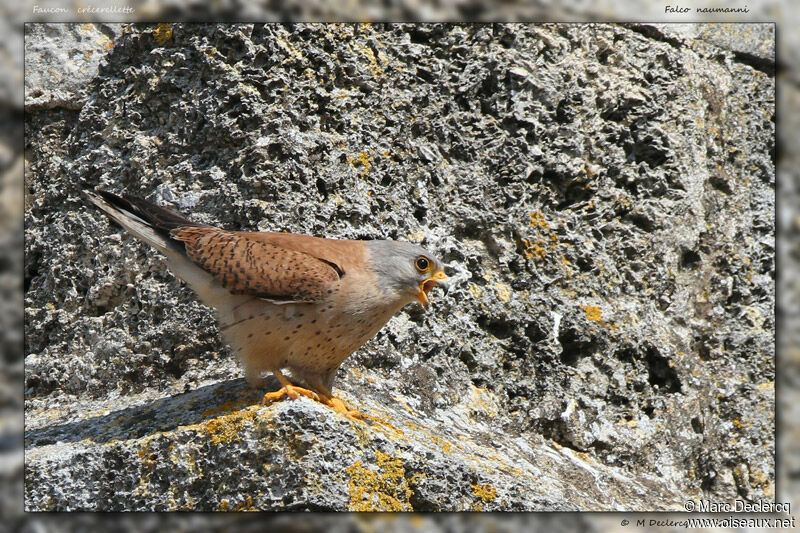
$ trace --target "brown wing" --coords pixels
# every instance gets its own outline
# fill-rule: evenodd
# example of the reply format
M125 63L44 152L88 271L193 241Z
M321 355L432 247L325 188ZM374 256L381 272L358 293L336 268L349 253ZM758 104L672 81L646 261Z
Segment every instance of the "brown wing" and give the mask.
M184 242L187 255L195 263L211 274L234 294L246 294L278 301L314 302L322 298L331 284L339 279L340 275L334 265L308 254L248 237L246 233L235 233L209 227L179 227L170 232L171 238Z

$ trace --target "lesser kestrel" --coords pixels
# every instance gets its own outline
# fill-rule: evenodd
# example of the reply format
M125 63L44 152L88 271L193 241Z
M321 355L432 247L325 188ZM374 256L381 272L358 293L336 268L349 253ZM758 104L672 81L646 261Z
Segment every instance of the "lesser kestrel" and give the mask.
M427 310L429 290L437 286L448 289L441 262L425 249L411 243L387 240L337 240L285 233L230 231L194 222L143 199L130 196L121 197L105 191L98 190L87 194L91 201L129 232L165 255L170 270L192 288L203 302L217 309L222 334L243 365L250 386L259 386L263 372L272 372L283 387L279 391L266 394L264 401L268 403L284 397L295 398L302 394L330 406L348 416L359 417L360 413L347 407L330 393L337 369L346 358L369 340L405 305L418 300ZM282 369L289 369L293 379L305 387L294 384L282 374Z

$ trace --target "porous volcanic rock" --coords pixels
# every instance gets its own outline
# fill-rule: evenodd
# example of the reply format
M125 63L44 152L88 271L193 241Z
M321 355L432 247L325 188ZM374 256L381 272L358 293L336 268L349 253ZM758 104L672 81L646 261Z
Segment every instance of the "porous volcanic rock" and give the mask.
M729 38L708 39L708 31L672 34L662 25L350 25L122 25L89 84L80 110L40 103L26 116L25 289L26 510L682 510L684 500L774 499L774 259L775 119L773 42L732 46ZM260 407L259 392L247 388L234 358L223 344L212 312L166 270L163 257L111 225L80 193L94 187L140 195L204 222L232 229L286 231L338 238L394 238L421 243L443 258L455 283L447 298L435 293L430 312L410 305L341 367L336 388L348 402L382 420L361 425L305 398ZM759 35L775 40L767 25Z

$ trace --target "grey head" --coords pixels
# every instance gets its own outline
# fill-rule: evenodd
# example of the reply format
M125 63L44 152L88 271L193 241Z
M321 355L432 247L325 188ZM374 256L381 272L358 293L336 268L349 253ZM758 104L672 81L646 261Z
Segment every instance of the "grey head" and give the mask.
M443 265L433 254L419 246L408 242L387 240L364 241L370 256L372 269L376 276L380 288L387 294L406 304L418 299L427 310L428 304L427 294L435 287L441 287L447 292L446 276L443 271Z

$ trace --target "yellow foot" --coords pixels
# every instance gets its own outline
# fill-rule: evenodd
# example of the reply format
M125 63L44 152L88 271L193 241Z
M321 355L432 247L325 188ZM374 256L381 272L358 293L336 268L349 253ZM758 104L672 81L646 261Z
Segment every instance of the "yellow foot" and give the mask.
M331 408L335 411L352 420L363 422L367 419L380 423L382 420L354 409L349 408L344 401L331 395L330 397L323 397L320 401Z
M297 399L301 395L305 396L317 401L321 401L319 395L311 390L290 384L287 384L277 391L266 393L261 403L263 405L267 405L280 400L285 396L289 397L291 399Z
M354 409L349 408L344 401L333 396L328 389L323 387L320 393L315 392L312 390L291 384L283 375L278 372L272 371L283 385L278 391L270 392L265 394L261 403L263 405L268 405L287 397L291 399L297 399L301 395L308 397L325 405L349 419L363 422L368 419L379 423L383 423L381 419L366 414Z

